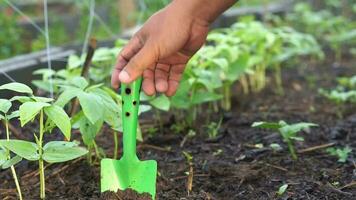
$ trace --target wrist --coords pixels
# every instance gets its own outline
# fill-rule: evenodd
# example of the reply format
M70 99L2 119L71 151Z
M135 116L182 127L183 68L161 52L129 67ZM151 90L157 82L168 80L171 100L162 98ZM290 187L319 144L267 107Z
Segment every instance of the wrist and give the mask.
M173 0L172 2L172 6L176 7L179 9L183 9L185 13L186 13L195 20L196 20L208 26L221 14L235 3L238 1L236 0Z

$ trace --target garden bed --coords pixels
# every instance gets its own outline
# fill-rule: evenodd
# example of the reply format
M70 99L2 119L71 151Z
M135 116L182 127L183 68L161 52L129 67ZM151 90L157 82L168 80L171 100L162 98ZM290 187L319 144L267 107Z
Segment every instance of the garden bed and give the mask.
M348 76L356 74L355 58L349 59L341 64L335 64L330 60L318 65L308 64L301 64L297 68L286 69L283 73L285 96L276 96L272 85L259 94L246 96L238 95L238 99L233 102L232 112L224 113L223 122L220 131L220 135L214 139L207 139L204 127L197 131L198 135L182 144L184 135L173 134L169 128L175 121L173 117L166 121L160 133L146 139L144 143L139 145L139 155L142 160L149 159L157 159L159 173L157 185L157 199L179 199L183 197L189 199L285 199L289 197L293 199L356 199L355 178L356 180L355 151L350 154L347 162L343 164L337 162L337 158L332 156L325 152L325 148L314 150L309 148L321 145L350 146L354 151L356 147L356 109L349 104L343 119L337 118L336 107L317 93L318 88L331 88L335 86L335 78L339 76ZM100 171L98 162L92 167L82 158L65 164L48 165L46 169L47 185L47 199L100 199ZM293 161L288 153L286 148L278 134L271 131L251 128L251 123L262 120L269 121L284 120L291 123L303 121L317 123L319 127L311 129L311 133L302 133L306 141L295 145L299 152L299 157L298 161ZM39 183L36 164L25 161L16 166L21 182L25 199L38 199ZM16 199L16 190L9 170L0 172L0 199ZM185 172L189 171L189 166L184 156L183 151L189 152L193 157L193 168L194 174L192 190L188 197L186 186L188 177ZM98 144L109 152L113 152L112 135L111 131L104 131L97 139ZM150 113L143 115L142 125L149 126L155 123ZM280 143L284 151L274 152L268 145L272 143ZM287 192L278 197L275 192L284 184L288 184ZM33 137L32 127L25 127L24 134L29 138ZM48 138L62 139L61 134L51 134ZM201 116L201 124L196 127L203 127L205 116ZM219 114L212 117L215 121L219 121ZM80 139L80 134L73 134L74 138Z

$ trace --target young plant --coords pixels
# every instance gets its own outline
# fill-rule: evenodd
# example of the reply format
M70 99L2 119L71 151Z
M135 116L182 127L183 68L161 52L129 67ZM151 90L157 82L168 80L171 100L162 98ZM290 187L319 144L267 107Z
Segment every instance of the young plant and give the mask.
M349 147L339 148L329 147L331 148L327 148L326 151L327 152L331 155L333 156L337 156L339 158L338 161L338 162L345 163L348 157L349 153L353 152L351 151L353 150Z
M12 175L15 182L16 187L18 194L19 199L22 200L22 194L20 186L15 169L14 165L15 165L23 159L21 157L16 155L12 159L9 151L5 149L1 149L1 144L0 146L0 167L3 169L11 168ZM9 111L12 106L12 102L6 99L0 99L0 121L3 121L5 126L6 136L6 140L8 141L10 140L9 121L14 118L16 118L19 116L19 112L15 111L11 113L9 113Z
M60 86L63 91L59 96L57 100L54 104L61 107L66 106L72 99L76 98L78 99L81 110L74 115L72 119L73 128L80 130L84 144L87 146L90 152L94 149L97 157L98 158L105 156L103 151L98 147L95 141L96 137L102 129L104 123L108 124L111 129L115 131L122 131L122 126L120 121L121 115L121 102L122 104L121 96L112 90L100 84L95 85L91 85L82 77L75 77L65 85ZM140 106L139 114L150 109L150 107L144 106ZM141 131L138 130L137 139L142 141ZM88 159L90 163L92 163L91 154L88 154ZM116 135L114 132L114 142L117 141ZM115 144L116 148L119 145Z
M221 126L222 120L222 118L221 118L218 123L214 122L212 122L208 125L207 126L207 130L209 138L213 139L217 137L219 133L219 130Z
M278 131L278 132L282 137L284 142L286 142L290 153L293 159L296 160L297 158L297 154L296 154L294 146L293 141L304 141L304 137L298 136L298 133L303 130L309 129L310 127L314 127L319 125L312 123L306 123L304 122L292 124L287 124L287 123L283 121L279 121L278 123L270 122L253 122L252 127L262 128L267 129Z
M344 77L338 78L338 82L339 82L338 86L336 88L329 91L321 88L318 90L319 94L320 94L336 104L337 106L337 111L336 109L337 114L341 119L344 111L346 107L347 103L356 104L356 76L352 76L354 77Z
M287 184L283 184L283 185L279 187L278 191L276 192L278 196L282 196L286 191L289 185Z
M10 100L16 100L22 103L19 109L19 115L21 126L24 126L30 122L36 120L37 116L40 116L37 122L39 125L38 135L34 134L37 143L20 140L0 140L0 145L19 156L30 161L37 161L39 165L40 183L40 198L45 200L45 185L44 162L53 163L57 163L64 162L75 159L84 155L88 152L85 148L79 147L77 143L73 142L59 141L51 141L45 144L43 140L46 132L50 132L57 127L63 134L68 141L70 140L71 132L71 125L69 117L62 108L57 105L51 103L53 99L41 97L37 97L33 95L33 91L28 86L18 83L11 83L0 86L0 89L5 89L28 94L25 96L15 96Z

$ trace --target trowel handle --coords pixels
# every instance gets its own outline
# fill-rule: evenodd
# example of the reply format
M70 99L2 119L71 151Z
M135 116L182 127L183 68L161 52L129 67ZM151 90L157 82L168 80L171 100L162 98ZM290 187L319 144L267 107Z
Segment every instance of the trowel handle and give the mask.
M141 88L142 78L140 77L130 84L122 84L121 88L122 104L122 113L123 135L123 157L130 158L137 158L136 153L136 134L138 122L138 115L140 96L140 92Z

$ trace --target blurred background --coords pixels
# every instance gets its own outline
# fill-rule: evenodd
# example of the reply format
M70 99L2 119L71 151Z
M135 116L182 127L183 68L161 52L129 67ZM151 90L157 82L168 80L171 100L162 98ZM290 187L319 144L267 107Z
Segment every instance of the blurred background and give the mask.
M30 19L39 26L43 27L44 21L43 4L43 0L3 0L0 4L0 59L10 58L17 55L40 50L45 47L45 37L31 24ZM125 30L142 23L152 14L163 7L171 1L168 0L103 0L96 1L92 34L99 40L103 40L116 37ZM77 0L48 0L49 32L51 43L53 46L77 43L82 43L86 33L90 16L89 12L91 1ZM230 13L234 8L226 12L229 14L243 15L256 14L263 14L267 15L272 13L279 14L288 14L292 9L291 1L281 0L240 0L235 6L237 12ZM334 15L340 15L353 20L356 7L354 0L311 0L309 1L295 1L300 2L309 3L316 10L325 10L325 12L330 12ZM25 16L15 10L18 8Z
M48 0L48 29L49 43L53 51L62 55L53 56L58 59L50 59L54 62L59 61L65 62L68 55L82 51L88 44L89 38L94 38L99 41L99 46L114 46L116 38L128 38L149 16L169 3L169 0L104 0L98 1L90 0L86 1L82 0ZM269 26L289 26L298 31L311 34L326 47L342 49L349 44L348 52L353 55L355 51L352 45L355 40L355 25L354 21L356 9L355 0L315 0L303 1L281 0L240 0L234 7L227 11L213 24L212 28L228 27L245 16L253 16L257 20ZM20 64L21 69L31 66L38 66L45 62L45 58L39 57L45 54L37 53L33 58L33 52L39 52L46 48L45 17L42 0L2 0L0 4L0 60L10 59L10 60L0 62L0 69L2 73L6 72L11 73ZM11 59L20 55L28 55L15 61ZM339 44L324 45L333 42ZM15 64L8 70L9 64ZM66 65L59 63L59 67ZM54 47L62 47L55 50ZM73 50L66 53L68 49ZM55 62L54 67L58 66ZM343 36L338 38L335 36Z

